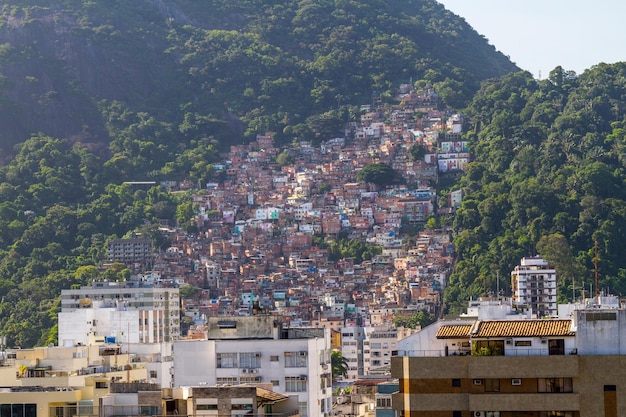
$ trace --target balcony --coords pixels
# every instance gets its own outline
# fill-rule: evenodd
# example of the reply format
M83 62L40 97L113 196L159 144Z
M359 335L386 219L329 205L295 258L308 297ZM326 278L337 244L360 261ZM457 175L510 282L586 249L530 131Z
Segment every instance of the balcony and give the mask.
M405 378L415 379L424 378L461 378L474 379L497 378L511 379L526 378L576 377L579 372L579 355L563 355L561 356L529 356L525 357L507 356L453 356L436 358L428 357L392 358L391 373L397 376L401 375Z
M533 411L571 410L572 411L579 410L580 406L579 393L530 393L526 394L516 393L496 393L492 394L473 394L469 395L469 410L489 410L512 411L522 410Z

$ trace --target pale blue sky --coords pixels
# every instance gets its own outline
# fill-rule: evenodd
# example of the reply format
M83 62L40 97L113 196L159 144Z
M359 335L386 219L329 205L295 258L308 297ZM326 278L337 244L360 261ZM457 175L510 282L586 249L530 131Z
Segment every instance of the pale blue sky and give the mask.
M586 69L601 62L612 63L626 60L626 0L597 0L593 1L571 0L437 0L450 11L462 17L479 33L485 36L496 49L507 55L519 67L532 73L535 78L546 78L551 70L559 65L580 74Z

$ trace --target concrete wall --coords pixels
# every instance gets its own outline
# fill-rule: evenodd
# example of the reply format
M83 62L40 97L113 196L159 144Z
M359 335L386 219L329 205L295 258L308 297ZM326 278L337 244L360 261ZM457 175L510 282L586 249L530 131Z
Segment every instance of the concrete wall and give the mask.
M481 357L475 356L430 358L410 357L397 357L392 360L392 375L399 378L400 393L393 395L393 409L406 409L405 415L436 415L425 412L438 410L477 411L580 411L580 417L603 416L610 411L619 416L626 416L626 355L567 355L563 356L519 357ZM571 378L573 393L538 393L539 378ZM485 381L495 379L499 380L497 392L487 392ZM478 385L473 380L482 380Z
M626 354L626 310L606 310L579 310L575 311L577 328L576 335L576 340L578 353L583 355L590 354ZM613 314L616 320L605 320ZM604 318L599 320L594 320L591 318ZM599 312L602 316L598 316Z

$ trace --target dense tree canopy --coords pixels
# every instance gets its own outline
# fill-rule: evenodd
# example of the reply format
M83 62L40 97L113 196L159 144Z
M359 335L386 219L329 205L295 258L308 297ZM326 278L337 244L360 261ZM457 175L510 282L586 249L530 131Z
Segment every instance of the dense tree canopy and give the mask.
M10 164L0 169L0 333L7 336L8 346L29 346L45 344L55 341L56 336L53 330L57 320L61 290L70 288L74 284L85 284L98 279L124 280L131 274L124 264L113 264L109 269L103 270L97 267L104 256L106 239L114 237L122 237L132 230L154 240L157 247L163 243L163 237L156 230L159 219L174 222L176 213L182 211L187 203L157 187L147 190L135 190L128 184L104 184L106 174L108 167L84 147L39 134L20 145L17 155Z
M558 299L565 300L581 296L583 287L589 292L593 274L593 246L598 242L600 289L621 295L626 294L626 253L620 242L626 237L626 176L624 168L626 97L626 64L599 64L578 76L557 66L548 79L537 81L524 72L507 75L500 80L486 83L466 110L474 127L468 135L475 157L458 186L464 190L464 201L454 220L455 243L460 259L445 296L447 307L457 311L464 308L468 298L495 291L497 287L508 289L510 272L523 256L541 255L555 265L560 278Z
M379 186L392 185L399 177L398 173L385 163L371 163L364 166L357 174L357 180L361 182L371 183Z
M517 68L464 21L445 10L436 0L380 0L364 2L345 0L263 1L259 0L213 1L210 6L184 0L156 1L64 0L53 4L32 0L7 0L0 10L0 126L0 160L10 154L13 145L40 131L52 137L71 138L93 145L103 153L111 140L116 158L109 164L123 175L137 175L139 167L156 168L164 160L171 160L172 146L214 138L224 145L271 130L289 141L294 135L307 140L318 140L344 123L350 106L371 102L373 93L388 98L399 83L420 79L438 88L444 101L455 106L467 102L482 80L513 71ZM132 161L125 152L132 145L141 151Z

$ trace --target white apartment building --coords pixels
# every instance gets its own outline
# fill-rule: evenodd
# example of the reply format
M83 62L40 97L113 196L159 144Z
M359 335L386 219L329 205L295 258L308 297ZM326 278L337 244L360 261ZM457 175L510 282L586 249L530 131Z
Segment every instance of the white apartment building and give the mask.
M537 318L548 317L553 317L557 315L557 276L554 266L549 265L545 259L538 257L524 257L511 273L511 278L513 297L513 304L520 306L526 306L531 310L531 314Z
M61 296L61 311L58 316L58 339L61 346L87 345L109 341L122 341L126 343L157 343L170 342L180 337L180 301L178 288L144 287L132 286L137 283L129 282L94 282L92 286L84 286L77 289L63 290Z
M349 367L347 377L343 379L346 381L354 381L363 376L374 374L385 373L385 368L390 366L392 354L398 349L398 331L392 327L388 326L362 327L355 326L350 327L343 327L341 330L341 346L342 356L347 360Z
M328 329L300 328L283 328L279 316L258 315L243 317L209 317L208 340L179 340L174 342L174 387L192 386L235 385L245 383L270 383L274 391L288 395L297 394L301 416L316 417L329 416L332 412L332 388L330 358L330 338Z

